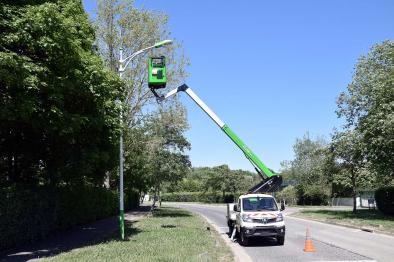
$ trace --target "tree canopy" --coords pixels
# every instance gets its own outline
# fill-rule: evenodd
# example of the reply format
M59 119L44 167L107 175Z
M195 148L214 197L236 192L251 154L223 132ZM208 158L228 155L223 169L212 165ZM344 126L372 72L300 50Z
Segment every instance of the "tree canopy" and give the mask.
M159 188L163 181L174 181L183 176L190 162L186 153L187 149L190 145L183 135L187 127L186 110L175 98L164 101L162 105L158 105L155 98L147 86L147 55L141 54L132 60L123 75L123 82L125 86L125 97L123 101L124 115L124 124L123 128L125 156L125 182L129 188L135 187L140 191L147 191L153 186ZM155 12L141 8L135 8L133 0L99 0L97 6L97 15L94 22L97 34L97 43L100 54L107 67L114 72L117 72L120 47L124 50L124 58L142 49L150 46L162 40L172 38L168 26L168 16L160 12ZM174 87L182 82L187 74L185 70L188 62L183 53L181 45L175 41L172 45L150 51L148 55L165 55L167 59L167 68L168 86ZM117 174L110 176L113 186L117 181ZM169 162L164 161L168 156ZM177 137L175 141L173 136Z
M341 93L337 101L338 107L338 116L345 118L345 128L357 130L361 135L367 159L371 162L372 166L383 179L389 177L394 178L394 41L386 41L382 43L374 46L367 55L360 58L356 66L352 82L348 86L347 91Z
M84 181L95 184L101 184L106 170L112 169L116 161L116 140L119 129L119 111L115 101L117 97L122 97L122 86L116 75L105 69L101 60L94 50L95 33L82 6L81 1L76 0L70 1L8 1L0 6L0 104L0 142L1 182L6 184L25 183L37 184L42 183L79 183Z

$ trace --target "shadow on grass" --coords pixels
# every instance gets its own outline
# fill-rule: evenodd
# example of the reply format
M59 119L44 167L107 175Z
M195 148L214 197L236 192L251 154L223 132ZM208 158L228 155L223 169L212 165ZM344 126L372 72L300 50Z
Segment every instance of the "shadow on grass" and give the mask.
M392 216L385 215L379 211L377 210L359 210L355 213L349 210L304 210L300 212L304 214L309 214L314 215L312 214L324 215L328 217L326 218L339 219L356 219L375 220L379 220L394 221L394 217Z
M37 243L27 244L18 248L11 250L0 252L0 261L26 261L31 259L35 259L55 256L61 253L72 251L74 249L87 247L101 244L113 241L124 241L120 239L119 226L119 221L118 217L113 217L111 218L105 219L94 222L87 225L77 227L65 232L59 232L58 234ZM142 231L133 225L136 221L133 222L129 221L125 221L125 241L132 241L133 237Z
M161 207L161 208L154 210L153 215L155 217L190 217L192 216L188 211L180 209L174 208L165 207Z
M118 229L116 232L114 232L105 238L98 241L96 241L93 243L91 243L95 245L114 241L130 241L136 235L142 232L143 231L139 229L132 225L138 221L125 221L125 239L123 240L120 237L120 233Z

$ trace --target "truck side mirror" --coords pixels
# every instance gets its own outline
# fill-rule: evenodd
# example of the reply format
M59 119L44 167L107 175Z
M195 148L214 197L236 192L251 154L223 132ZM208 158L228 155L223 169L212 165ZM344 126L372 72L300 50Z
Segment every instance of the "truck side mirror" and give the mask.
M286 210L285 209L285 205L283 201L281 203L280 211Z
M237 205L236 203L233 207L233 211L237 212L238 210Z

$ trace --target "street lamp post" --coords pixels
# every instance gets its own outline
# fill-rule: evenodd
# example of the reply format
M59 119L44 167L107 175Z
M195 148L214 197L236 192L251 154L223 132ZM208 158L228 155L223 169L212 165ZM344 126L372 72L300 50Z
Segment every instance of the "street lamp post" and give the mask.
M124 199L123 168L123 132L121 128L119 152L120 156L119 167L119 207L120 211L119 215L120 227L121 238L123 241L125 236L124 231ZM154 48L159 48L165 45L171 44L173 40L165 40L157 43L152 46L142 49L138 51L123 59L123 49L121 46L120 51L119 66L118 70L119 76L122 80L123 73L129 64L136 56ZM120 112L120 117L121 125L123 125L123 120L122 109Z

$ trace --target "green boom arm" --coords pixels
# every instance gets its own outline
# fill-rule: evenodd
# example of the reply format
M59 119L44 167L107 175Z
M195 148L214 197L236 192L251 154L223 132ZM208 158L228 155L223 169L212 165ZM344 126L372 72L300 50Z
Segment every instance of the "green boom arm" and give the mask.
M259 169L259 171L263 173L266 177L270 178L270 177L274 176L270 169L268 169L264 163L255 155L253 151L251 151L243 141L234 133L230 127L225 124L222 128L222 129L227 136L240 148L248 159L252 162L255 167Z
M261 183L252 188L251 191L256 192L262 189L267 192L276 190L280 185L282 181L281 177L276 175L255 155L253 151L249 149L245 143L236 135L232 129L223 122L186 84L183 85L171 91L164 96L158 96L156 92L153 93L161 100L164 100L181 91L187 93L200 108L213 120L232 141L238 146L245 155L247 159L251 162L260 176L264 176L266 179Z

